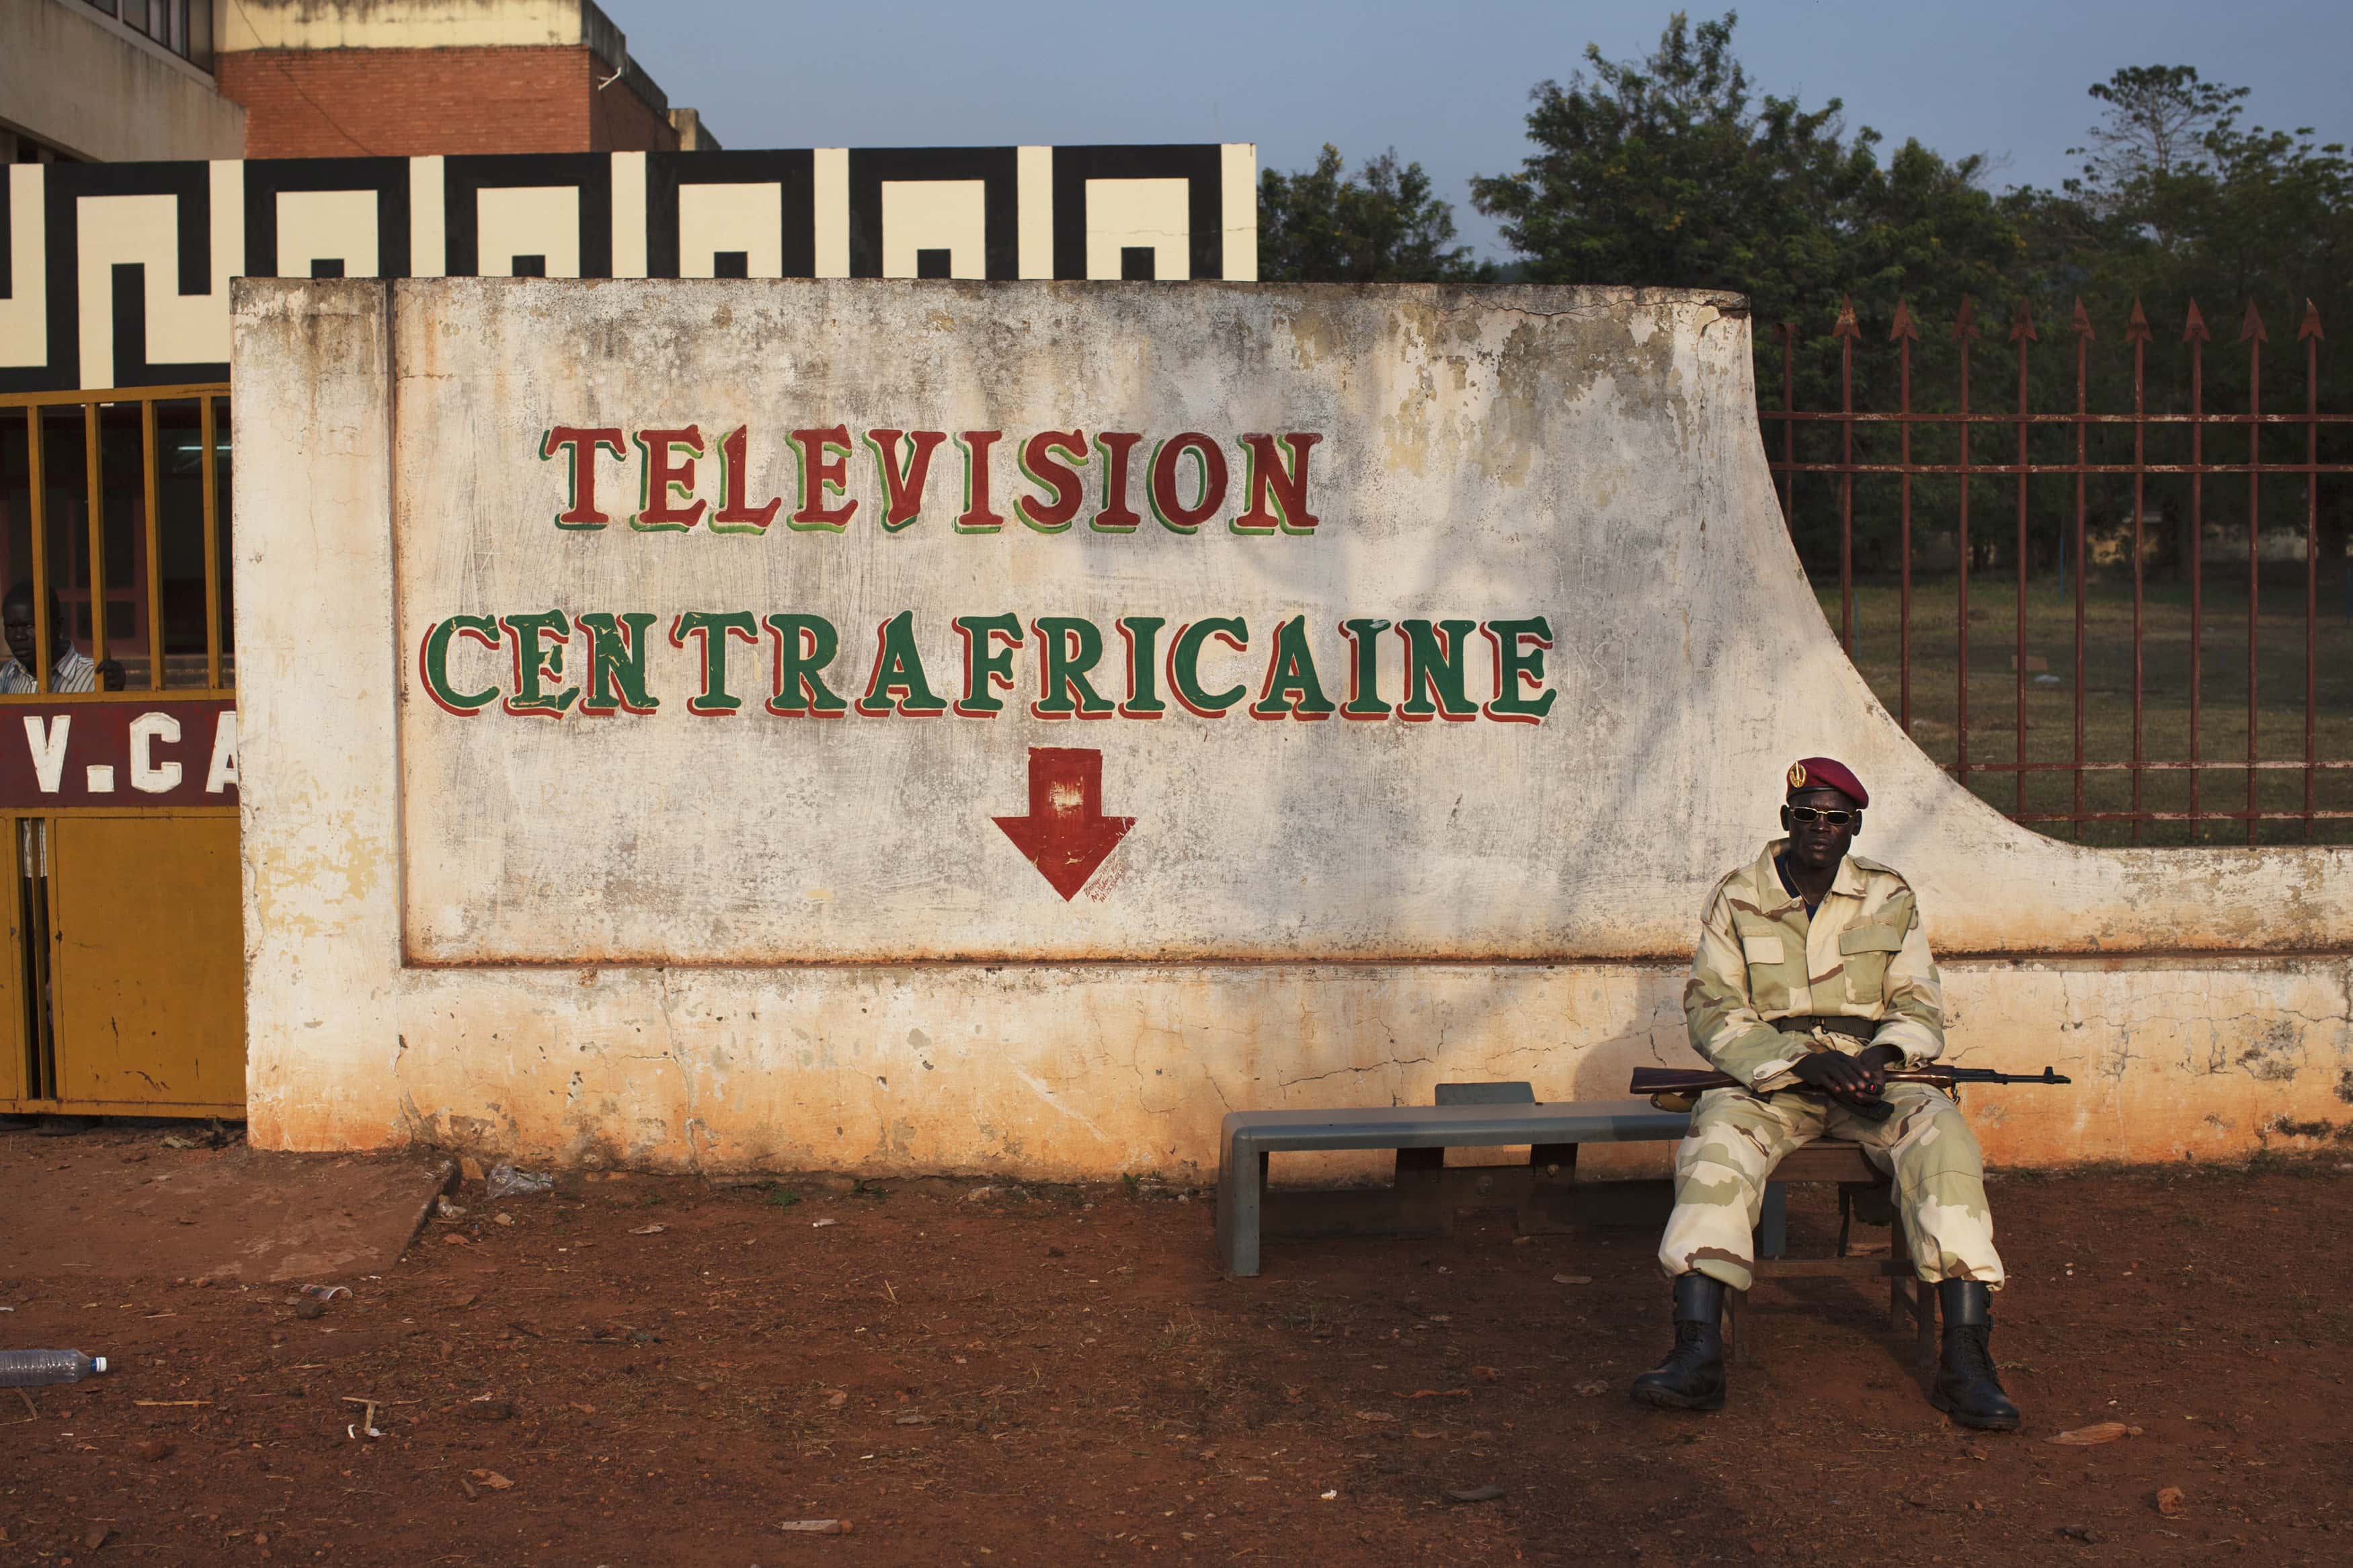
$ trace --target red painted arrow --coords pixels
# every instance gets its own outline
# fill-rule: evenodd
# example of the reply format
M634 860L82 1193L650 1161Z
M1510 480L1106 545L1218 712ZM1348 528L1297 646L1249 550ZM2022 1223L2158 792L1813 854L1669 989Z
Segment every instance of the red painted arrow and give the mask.
M1134 823L1134 817L1106 817L1101 814L1102 753L1097 749L1029 748L1029 816L992 818L1066 901L1075 897Z

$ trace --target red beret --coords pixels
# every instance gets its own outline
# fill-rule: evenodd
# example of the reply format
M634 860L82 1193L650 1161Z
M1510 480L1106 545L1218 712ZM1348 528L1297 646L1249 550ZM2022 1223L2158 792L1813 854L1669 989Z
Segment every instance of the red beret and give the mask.
M1810 757L1795 763L1788 772L1788 795L1794 795L1805 790L1826 788L1835 790L1852 799L1858 809L1869 806L1868 793L1853 773L1843 763L1826 757Z

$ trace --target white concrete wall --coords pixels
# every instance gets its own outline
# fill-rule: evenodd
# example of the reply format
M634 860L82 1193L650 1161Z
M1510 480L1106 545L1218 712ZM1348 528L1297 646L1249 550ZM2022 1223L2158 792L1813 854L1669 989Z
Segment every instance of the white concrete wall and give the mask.
M245 110L219 94L208 74L102 17L78 0L0 0L0 121L87 160L237 159L244 153Z
M1747 325L1729 296L1608 290L462 281L239 284L235 340L252 1120L258 1142L372 1147L418 1135L534 1155L689 1165L997 1170L1067 1176L1210 1164L1217 1117L1230 1106L1424 1100L1441 1079L1529 1078L1544 1098L1614 1096L1637 1061L1687 1062L1677 1000L1693 922L1709 884L1768 835L1788 760L1824 751L1852 762L1877 797L1862 848L1912 876L1948 970L1955 1052L1971 1061L2076 1071L2082 1087L1974 1098L1995 1158L2042 1162L2241 1151L2295 1122L2353 1116L2344 850L2086 851L2018 829L1950 784L1880 710L1829 636L1780 526L1754 423ZM953 613L1247 615L1254 657L1231 665L1254 689L1276 618L1549 616L1554 708L1542 724L1043 720L690 718L689 655L659 649L659 712L559 721L441 711L417 689L419 640L443 616L550 608L814 610L842 626L836 689L861 690L879 619L912 608L934 684L956 686ZM559 532L563 469L533 449L549 425L688 423L767 432L749 494L796 502L776 437L794 425L960 428L1320 431L1313 537L1199 535L949 531L952 503L885 534L871 459L848 468L861 513L843 533L636 533L634 468L606 473L611 528ZM1137 823L1081 896L1064 903L985 818L1020 812L1029 745L1102 749L1105 810ZM1006 452L995 476L998 509L1028 490ZM1346 682L1328 632L1315 648L1328 690Z
M592 41L588 33L605 21L600 11L577 0L237 0L218 8L219 47L224 52L259 49L397 48L575 46Z

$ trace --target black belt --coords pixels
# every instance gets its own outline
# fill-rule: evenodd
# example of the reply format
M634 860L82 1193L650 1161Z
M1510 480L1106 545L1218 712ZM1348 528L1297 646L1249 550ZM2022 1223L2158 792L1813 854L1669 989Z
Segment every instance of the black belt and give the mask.
M1791 1034L1809 1034L1818 1029L1867 1041L1874 1037L1880 1026L1879 1021L1843 1016L1794 1016L1773 1020L1773 1026L1781 1032Z

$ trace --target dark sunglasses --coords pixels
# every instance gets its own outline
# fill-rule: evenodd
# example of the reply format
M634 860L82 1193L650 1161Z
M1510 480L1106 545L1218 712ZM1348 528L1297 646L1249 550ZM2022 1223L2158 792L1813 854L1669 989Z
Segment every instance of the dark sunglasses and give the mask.
M1845 827L1860 820L1861 811L1818 808L1801 805L1786 807L1792 823L1809 824L1819 821L1834 827Z

